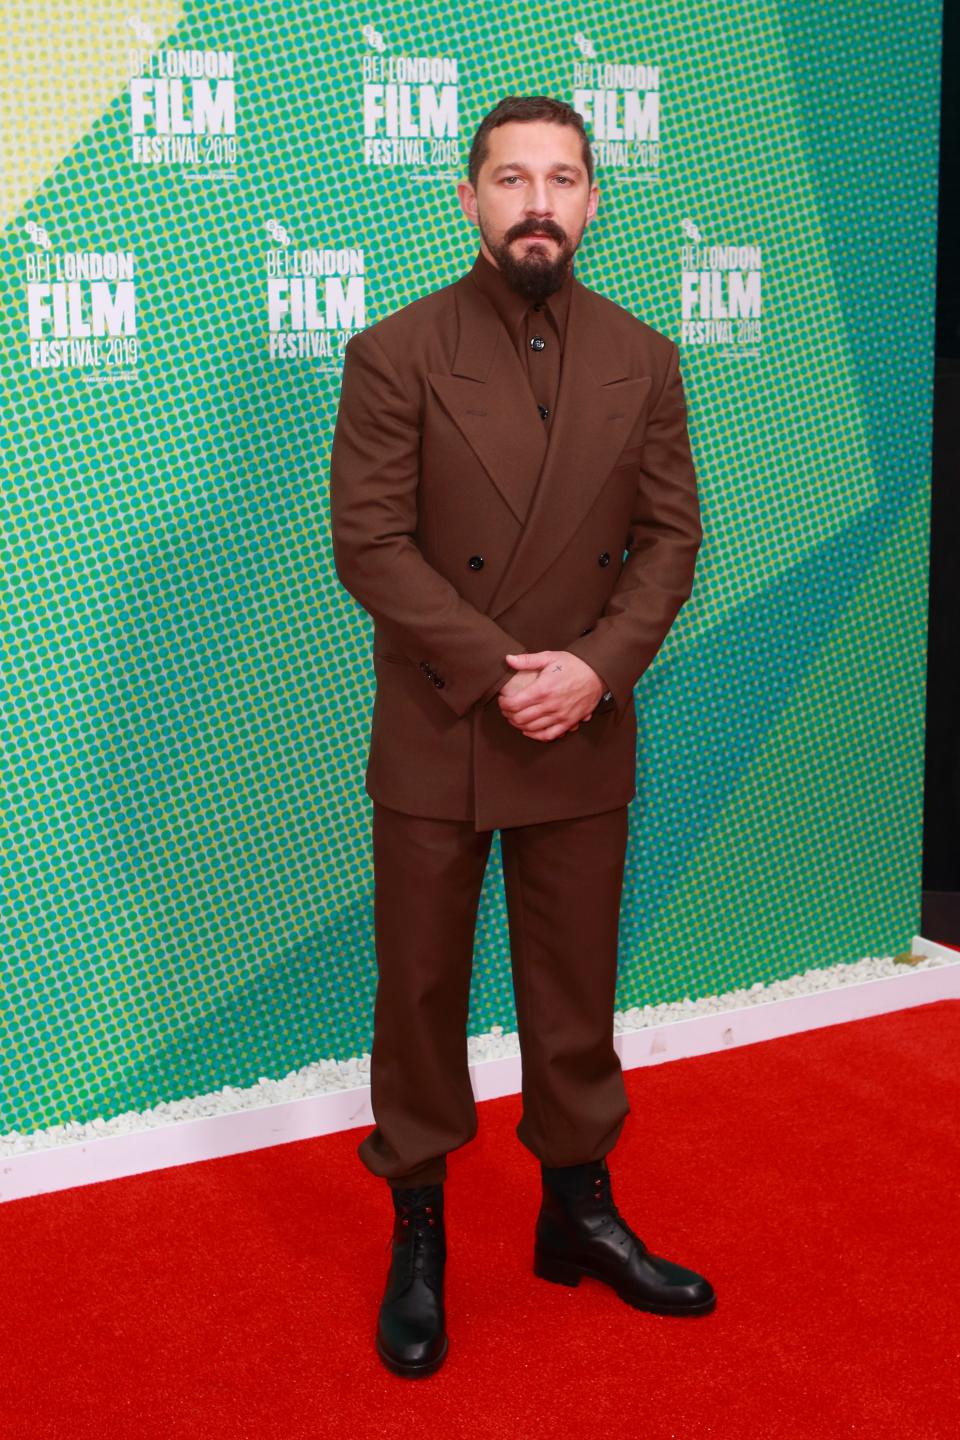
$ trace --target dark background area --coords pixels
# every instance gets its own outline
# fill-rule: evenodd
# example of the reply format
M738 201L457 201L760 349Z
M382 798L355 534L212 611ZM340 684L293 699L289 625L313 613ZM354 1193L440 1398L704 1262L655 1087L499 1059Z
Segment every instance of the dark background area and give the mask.
M960 506L957 481L960 474L960 185L960 64L960 2L944 0L942 65L932 469L930 569L921 933L928 938L960 946L960 648Z

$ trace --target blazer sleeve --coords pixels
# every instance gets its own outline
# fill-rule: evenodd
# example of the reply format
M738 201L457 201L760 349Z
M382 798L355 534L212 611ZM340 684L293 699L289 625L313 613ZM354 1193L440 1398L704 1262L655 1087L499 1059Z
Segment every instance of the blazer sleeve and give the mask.
M702 538L697 484L688 435L686 403L679 363L679 347L673 342L662 387L648 418L642 453L637 463L637 484L631 520L632 547L602 614L588 634L577 638L564 647L588 663L612 692L618 720L631 700L633 687L654 658L679 611L692 592L696 557Z
M514 672L503 657L527 647L461 596L454 586L427 562L415 541L421 433L418 406L407 396L396 369L373 333L368 329L352 336L345 347L342 383L330 457L331 540L335 567L342 584L374 619L384 620L405 643L404 651L457 717L490 699Z

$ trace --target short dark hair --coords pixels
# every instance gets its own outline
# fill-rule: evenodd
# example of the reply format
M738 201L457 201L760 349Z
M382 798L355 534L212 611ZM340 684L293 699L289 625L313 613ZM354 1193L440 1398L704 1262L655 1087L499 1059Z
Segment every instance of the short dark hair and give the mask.
M583 162L587 171L588 185L592 186L594 178L594 160L582 117L570 104L547 96L521 96L507 95L482 120L473 138L468 161L468 181L476 189L479 171L488 154L488 138L490 131L507 122L529 122L543 120L574 128L580 136Z

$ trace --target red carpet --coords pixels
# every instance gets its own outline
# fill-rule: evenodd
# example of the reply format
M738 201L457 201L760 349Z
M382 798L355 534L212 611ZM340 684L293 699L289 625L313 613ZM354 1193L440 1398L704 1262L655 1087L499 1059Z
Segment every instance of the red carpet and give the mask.
M761 1440L845 1437L953 1440L960 1431L960 1163L960 1002L948 1001L626 1074L633 1111L610 1161L619 1208L652 1249L705 1272L719 1293L712 1316L680 1319L635 1312L601 1284L584 1279L575 1291L540 1281L531 1274L532 1225L539 1196L535 1161L514 1136L519 1097L485 1104L478 1139L451 1157L447 1191L449 1356L435 1377L413 1383L389 1375L374 1354L372 1333L388 1260L389 1196L354 1155L363 1130L2 1205L3 1275L0 1422L1 1440L195 1440L450 1436Z

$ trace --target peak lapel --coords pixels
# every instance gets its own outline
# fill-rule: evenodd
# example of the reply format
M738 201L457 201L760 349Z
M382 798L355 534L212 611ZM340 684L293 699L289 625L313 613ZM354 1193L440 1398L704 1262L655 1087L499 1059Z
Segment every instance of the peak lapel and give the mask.
M429 371L428 382L478 457L519 523L525 523L533 481L540 471L544 456L543 422L538 413L518 355L492 305L466 275L455 284L460 336L450 375Z
M493 307L465 275L455 285L460 330L451 374L428 372L429 383L467 440L523 529L485 612L496 619L533 585L567 544L605 482L642 406L652 377L630 377L624 350L612 340L605 324L604 303L574 277L569 304L556 412L544 458L542 427L521 362ZM539 475L533 499L529 500L531 473Z
M627 353L608 332L604 302L574 277L570 299L556 412L542 471L519 538L485 613L496 619L530 588L569 542L606 481L640 411L651 384L651 376L629 377Z

